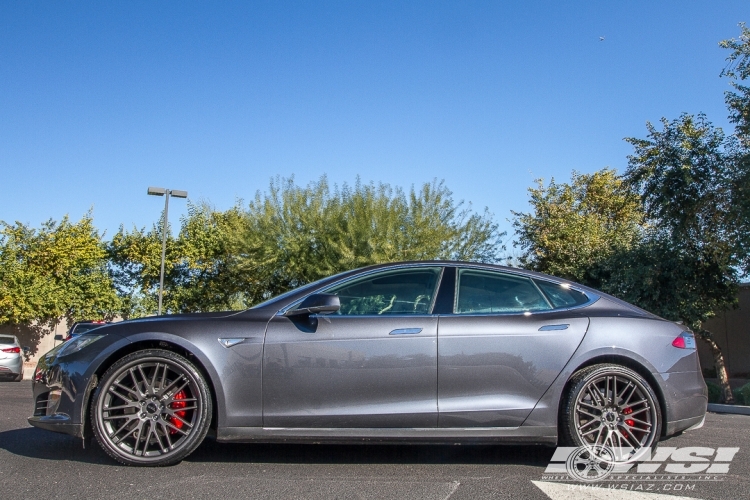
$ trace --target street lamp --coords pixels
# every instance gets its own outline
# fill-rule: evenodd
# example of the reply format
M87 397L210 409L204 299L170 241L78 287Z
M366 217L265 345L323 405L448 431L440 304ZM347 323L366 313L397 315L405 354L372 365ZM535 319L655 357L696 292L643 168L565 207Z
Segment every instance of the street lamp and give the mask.
M162 224L162 240L161 265L158 303L158 315L161 315L162 311L163 287L165 266L166 235L168 219L168 207L170 195L177 198L187 198L187 191L173 190L157 187L148 187L147 194L157 196L165 196L165 206Z

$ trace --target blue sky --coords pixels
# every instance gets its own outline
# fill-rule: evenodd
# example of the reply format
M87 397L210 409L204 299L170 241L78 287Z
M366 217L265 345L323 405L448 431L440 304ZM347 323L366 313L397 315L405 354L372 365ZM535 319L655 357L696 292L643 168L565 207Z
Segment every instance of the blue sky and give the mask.
M728 128L723 97L727 82L719 77L726 55L716 42L739 34L738 21L750 21L747 0L740 1L526 2L1 2L0 12L0 220L38 223L67 214L77 220L92 206L96 225L111 237L121 223L146 227L158 218L164 201L145 195L149 185L188 190L192 201L207 200L222 210L267 188L271 176L293 176L302 185L326 173L332 183L353 183L356 178L406 187L443 178L456 197L491 211L503 229L510 230L510 210L527 211L527 189L537 177L566 180L573 169L588 173L607 166L624 170L631 148L622 138L645 135L645 121L704 111L715 124ZM177 199L170 207L171 221L184 212L185 202Z

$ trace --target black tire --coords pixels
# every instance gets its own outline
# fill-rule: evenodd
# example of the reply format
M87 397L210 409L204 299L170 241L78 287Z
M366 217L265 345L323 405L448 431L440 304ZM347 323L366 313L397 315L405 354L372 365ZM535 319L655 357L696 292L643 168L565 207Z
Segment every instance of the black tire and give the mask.
M166 466L180 462L197 448L206 436L211 423L212 409L211 393L201 372L187 359L173 352L159 349L149 349L135 352L125 356L116 362L103 374L93 397L90 409L91 426L98 443L107 454L124 465L152 466Z
M643 458L658 445L662 428L662 416L659 400L647 380L633 370L617 364L597 364L576 372L570 380L568 392L564 395L560 426L560 432L562 443L568 446L593 448L603 446L622 449L630 447L632 452L617 456L616 462L634 462Z
M21 382L23 379L23 373L20 373L13 381L17 382Z

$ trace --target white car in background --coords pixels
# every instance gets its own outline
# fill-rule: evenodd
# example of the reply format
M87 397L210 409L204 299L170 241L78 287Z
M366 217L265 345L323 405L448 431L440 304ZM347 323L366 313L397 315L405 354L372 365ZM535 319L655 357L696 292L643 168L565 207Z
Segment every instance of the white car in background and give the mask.
M21 347L16 337L9 335L0 335L0 380L10 380L20 382L23 378L23 354L29 351L27 347Z

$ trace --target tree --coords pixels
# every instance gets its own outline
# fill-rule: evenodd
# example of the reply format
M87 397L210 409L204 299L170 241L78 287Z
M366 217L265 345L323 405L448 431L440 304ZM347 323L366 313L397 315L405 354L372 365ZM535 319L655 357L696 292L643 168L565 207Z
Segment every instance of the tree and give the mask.
M217 211L207 203L193 204L188 201L188 215L180 220L180 230L177 237L172 236L169 226L166 240L163 306L166 312L186 312L213 311L247 307L245 292L247 285L237 271L230 234L240 230L240 225L243 219L240 206L235 206L224 212ZM110 260L110 271L124 304L123 313L124 317L137 317L155 314L157 310L161 260L162 234L161 225L154 224L149 232L144 228L134 228L127 232L122 226L107 247Z
M522 267L562 277L597 288L604 286L608 280L608 259L617 252L626 251L638 244L643 232L644 216L639 197L630 191L614 170L606 169L592 174L580 174L573 171L570 183L556 183L553 178L547 187L538 179L536 188L529 188L532 213L512 212L515 219L513 223L518 239L515 244L523 250L519 263Z
M727 65L720 75L729 78L734 91L726 91L725 96L725 101L730 112L730 120L736 124L736 133L745 148L750 147L750 87L741 83L750 78L750 31L744 23L740 23L740 37L724 40L719 43L721 47L732 51L727 58Z
M109 261L109 270L118 293L122 300L122 316L127 319L155 314L157 310L162 241L160 225L154 224L150 231L135 227L127 232L122 225L107 246ZM175 257L175 240L168 232L166 244L165 263L165 310L170 311L170 293L176 280L174 276L176 266Z
M0 222L0 324L21 325L38 324L52 326L63 318L71 322L84 319L112 319L120 310L120 303L106 268L106 254L101 237L94 227L91 215L87 213L78 223L71 223L67 215L58 223L52 220L45 222L38 230L20 222L13 224Z
M181 229L175 244L175 253L176 271L171 284L174 288L170 302L175 310L183 312L212 311L247 308L251 304L247 302L246 291L249 280L238 268L231 235L243 229L243 213L241 207L237 205L224 212L218 211L207 203L194 204L188 203L188 215L181 220Z
M268 193L258 193L244 214L244 229L233 242L240 272L246 276L248 301L254 302L335 273L371 264L407 260L450 258L496 262L502 247L498 230L489 213L479 214L454 201L451 193L442 182L426 183L418 190L412 188L407 195L403 190L384 184L360 184L332 190L324 177L304 187L295 185L293 179L272 181Z
M729 120L736 124L735 133L739 146L735 156L736 173L734 179L733 199L731 201L734 216L738 223L740 237L739 244L741 248L740 255L743 256L742 268L746 276L750 273L750 87L743 83L750 78L750 30L742 22L740 26L741 34L737 39L730 39L720 42L720 46L731 51L727 59L727 65L720 75L729 78L733 91L725 92L725 100L730 112Z
M741 218L732 202L741 195L736 192L738 175L737 146L733 137L726 137L721 129L714 127L703 115L693 116L685 114L672 122L662 119L663 130L659 131L651 123L647 124L648 134L646 139L627 138L634 147L625 176L630 186L641 196L650 227L647 240L635 257L628 255L630 277L621 275L621 283L615 286L628 299L668 318L681 320L711 347L726 402L733 402L723 356L711 333L703 327L704 322L719 311L736 306L739 268L745 259L742 242L744 237ZM643 276L647 271L651 278Z

